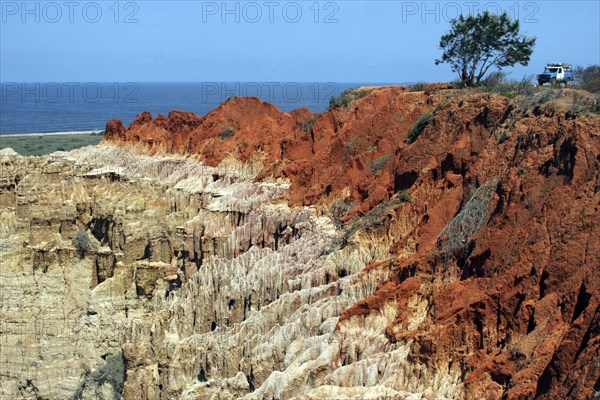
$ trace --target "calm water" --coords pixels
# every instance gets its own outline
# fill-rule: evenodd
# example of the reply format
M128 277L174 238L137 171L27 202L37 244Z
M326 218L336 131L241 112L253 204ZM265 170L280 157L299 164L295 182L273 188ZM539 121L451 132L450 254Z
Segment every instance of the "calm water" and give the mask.
M284 111L305 107L315 112L327 110L330 98L346 89L375 83L321 83L267 82L226 83L222 82L187 83L41 83L3 82L1 86L0 113L0 134L103 131L107 120L118 118L128 125L140 112L149 111L155 116L159 113L166 115L172 110L192 111L201 116L217 106L231 96L256 96L277 106Z

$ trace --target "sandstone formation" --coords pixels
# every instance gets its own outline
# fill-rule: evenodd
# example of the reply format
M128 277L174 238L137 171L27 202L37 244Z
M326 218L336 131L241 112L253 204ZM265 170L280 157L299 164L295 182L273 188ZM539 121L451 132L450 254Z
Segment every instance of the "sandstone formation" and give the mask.
M566 90L553 99L541 92L526 98L453 90L439 84L414 93L402 88L376 88L349 106L317 115L303 109L285 113L255 98L232 98L204 117L175 110L167 117L142 114L127 128L118 119L108 122L103 145L28 159L8 152L0 154L0 242L1 258L0 397L10 399L239 399L468 399L595 398L600 386L600 115L570 113L574 92ZM431 120L413 143L406 143L410 129L425 112L433 112Z

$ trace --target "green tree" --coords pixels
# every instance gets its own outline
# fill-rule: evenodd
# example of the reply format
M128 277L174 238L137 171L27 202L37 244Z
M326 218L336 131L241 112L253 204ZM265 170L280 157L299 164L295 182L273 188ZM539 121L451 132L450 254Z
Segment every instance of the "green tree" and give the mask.
M527 65L530 59L536 39L519 35L519 20L512 21L506 13L495 15L485 11L483 14L471 15L465 17L461 15L456 19L451 20L451 30L442 36L439 44L443 52L442 58L435 60L436 65L447 63L451 65L453 71L462 79L464 70L466 76L464 80L466 85L473 86L481 80L490 67L494 66L500 69L516 64Z

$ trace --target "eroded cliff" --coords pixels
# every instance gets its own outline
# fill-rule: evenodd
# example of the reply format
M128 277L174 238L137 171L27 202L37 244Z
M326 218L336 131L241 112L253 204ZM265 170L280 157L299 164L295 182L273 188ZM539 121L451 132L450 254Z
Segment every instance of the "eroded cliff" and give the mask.
M38 158L2 155L2 232L2 395L8 398L44 398L205 399L372 398L376 399L591 398L600 390L600 116L568 112L574 92L566 90L551 98L542 92L527 98L446 89L438 84L422 92L408 92L403 88L378 88L346 107L315 115L304 109L288 113L253 98L232 98L203 118L182 111L155 118L143 113L128 128L115 120L107 124L104 145ZM431 111L426 127L406 141L416 120Z

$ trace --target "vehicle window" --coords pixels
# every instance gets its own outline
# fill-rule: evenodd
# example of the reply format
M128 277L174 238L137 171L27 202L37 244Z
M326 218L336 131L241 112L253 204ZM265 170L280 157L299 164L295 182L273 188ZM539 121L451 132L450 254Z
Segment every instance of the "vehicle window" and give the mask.
M551 68L550 67L549 72L553 73L557 72L558 69L556 68Z

